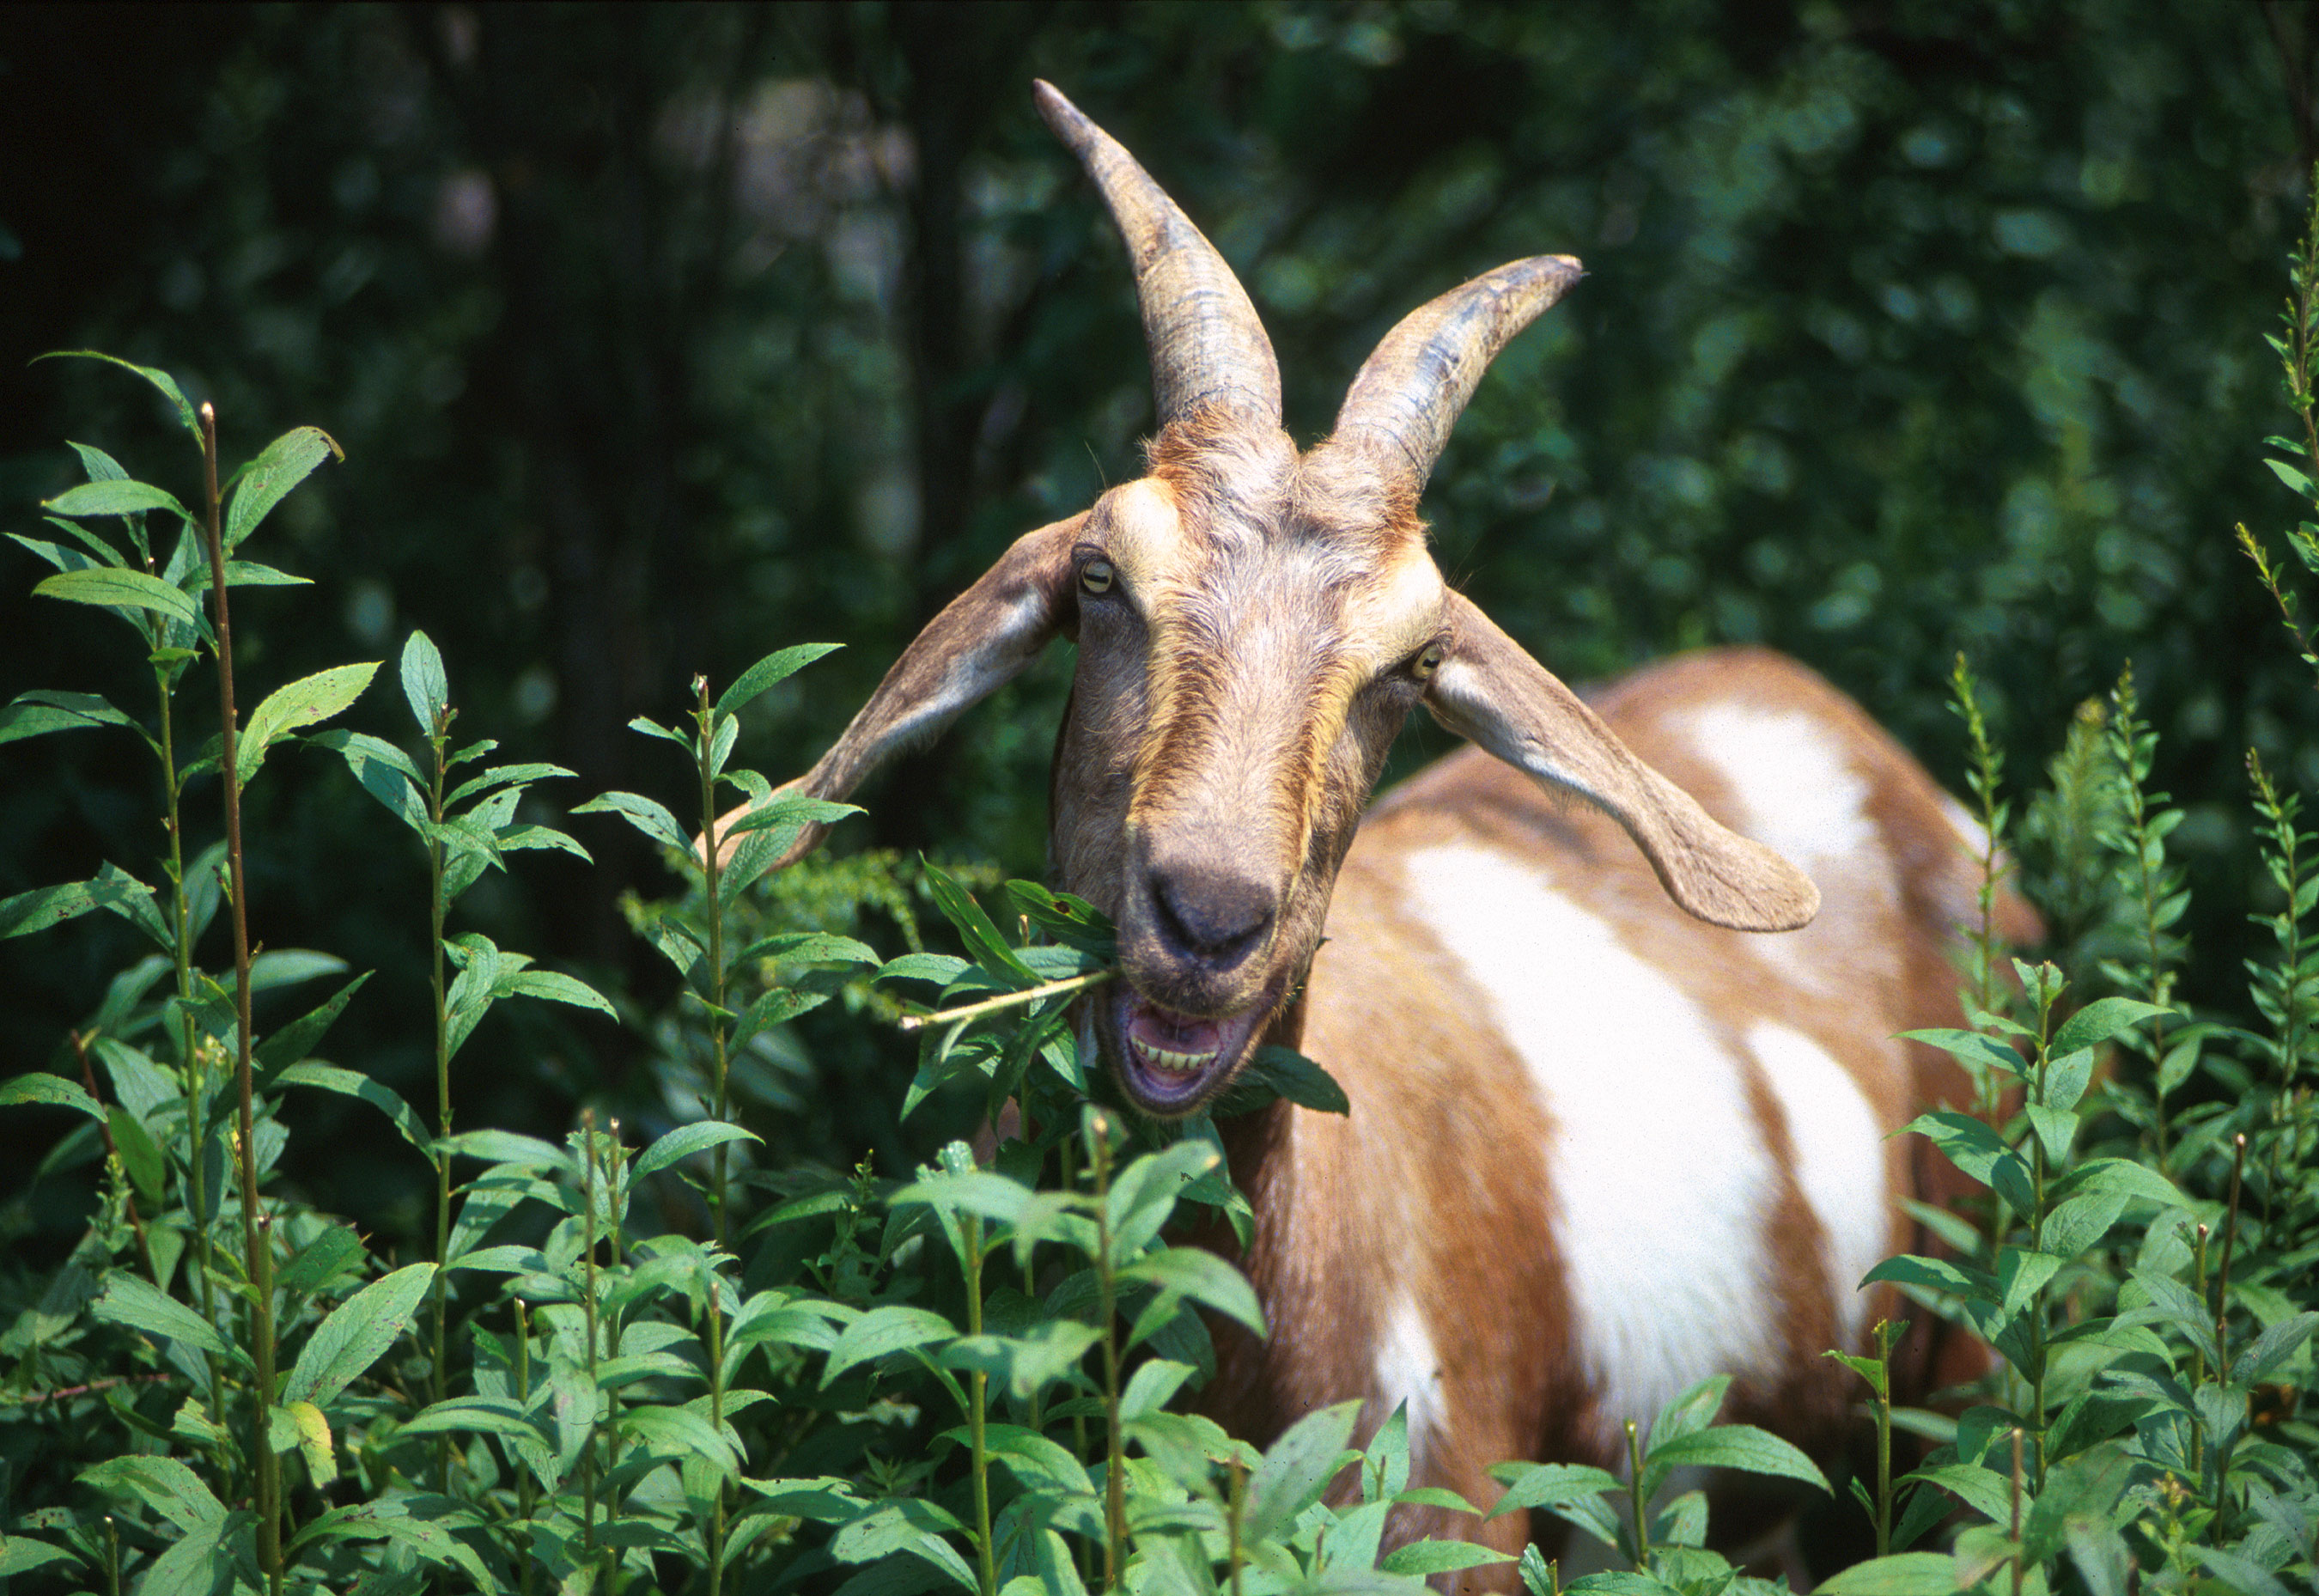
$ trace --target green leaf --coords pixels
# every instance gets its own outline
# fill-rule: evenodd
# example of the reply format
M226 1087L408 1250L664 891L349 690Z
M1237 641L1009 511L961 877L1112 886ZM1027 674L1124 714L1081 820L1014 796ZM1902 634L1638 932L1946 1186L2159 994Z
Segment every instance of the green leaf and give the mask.
M1198 1372L1192 1366L1163 1358L1153 1358L1140 1366L1121 1395L1121 1414L1123 1420L1140 1417L1164 1408L1188 1378Z
M320 1088L369 1104L391 1120L406 1141L424 1153L433 1145L425 1127L411 1106L390 1088L372 1078L351 1069L308 1059L287 1066L269 1083L276 1089L304 1086Z
M75 1563L80 1561L73 1552L19 1533L0 1536L0 1581L57 1563Z
M658 1405L639 1405L622 1409L615 1428L622 1437L663 1456L699 1457L728 1479L738 1475L740 1462L732 1444L705 1415L680 1407Z
M338 1472L329 1422L319 1408L308 1402L291 1402L277 1411L285 1413L295 1429L298 1447L305 1459L312 1483L318 1488L327 1487L336 1480Z
M141 365L95 350L61 350L47 352L33 358L37 360L54 358L86 358L108 364L139 375L161 392L172 403L181 422L198 446L204 444L202 429L192 407L173 378L167 373L155 368Z
M193 1308L169 1296L141 1276L116 1269L107 1274L104 1294L89 1307L93 1317L182 1342L200 1351L221 1357L228 1356L228 1347L214 1327Z
M426 801L421 795L428 784L408 756L383 740L369 735L334 727L313 735L308 741L339 753L360 786L413 831L426 836L429 823Z
M1150 1254L1118 1270L1120 1279L1143 1281L1198 1303L1242 1323L1261 1338L1268 1333L1262 1310L1246 1278L1226 1260L1203 1249L1178 1247Z
M1507 1486L1486 1517L1494 1518L1509 1512L1584 1501L1602 1493L1624 1489L1620 1480L1604 1470L1588 1465L1523 1463L1495 1465L1489 1472Z
M2081 1049L2093 1048L2143 1020L2171 1014L2173 1009L2118 996L2098 999L2071 1016L2055 1034L2049 1048L2049 1056L2057 1059Z
M2263 462L2287 487L2306 500L2319 499L2319 490L2314 490L2311 478L2301 470L2287 463L2275 458L2265 457Z
M733 715L767 690L804 666L836 650L843 645L831 644L805 644L781 649L762 658L744 671L718 699L714 708L719 717Z
M236 786L246 786L263 762L268 748L300 728L330 719L348 708L368 686L380 663L374 662L329 668L284 686L266 697L251 716L241 735L237 752Z
M1897 1555L1857 1564L1821 1582L1816 1589L1825 1596L1949 1596L1956 1585L1954 1559L1946 1553L1917 1552Z
M281 1070L307 1058L373 972L365 971L348 982L321 1005L277 1031L255 1047L253 1060L257 1074L269 1079ZM319 1080L308 1084L327 1084Z
M2233 1366L2232 1379L2234 1384L2251 1384L2264 1380L2319 1328L2319 1312L2297 1312L2269 1326L2260 1337L2239 1356Z
M1322 1066L1293 1049L1268 1044L1258 1049L1215 1110L1219 1118L1253 1110L1277 1097L1316 1112L1349 1115L1349 1102L1340 1087Z
M31 1072L0 1082L0 1106L32 1104L71 1107L101 1123L106 1119L106 1109L79 1083L43 1072Z
M861 1363L957 1337L959 1331L941 1315L925 1309L891 1304L873 1310L848 1326L828 1355L821 1384L826 1389L842 1372Z
M199 624L199 609L194 599L176 586L141 571L94 567L59 573L42 580L33 590L36 594L102 608L145 609L192 626Z
M1021 1402L1053 1383L1069 1377L1101 1335L1096 1327L1067 1319L1042 1321L1015 1338L988 1334L961 1338L943 1347L936 1360L946 1368L981 1372Z
M311 580L285 573L259 563L230 560L226 564L226 581L229 587L242 586L279 587L313 585Z
M138 1195L144 1199L150 1209L159 1207L166 1168L163 1156L140 1121L124 1107L115 1105L108 1112L107 1123L116 1150Z
M1724 1467L1800 1481L1834 1495L1823 1474L1806 1455L1791 1444L1756 1427L1745 1425L1721 1425L1674 1438L1652 1450L1651 1465Z
M80 1473L78 1483L107 1496L124 1497L141 1502L182 1530L191 1531L207 1524L214 1524L226 1518L225 1507L189 1465L176 1458L127 1454L98 1464Z
M1183 1187L1222 1164L1222 1151L1210 1141L1187 1138L1155 1154L1138 1159L1123 1169L1112 1185L1105 1203L1114 1260L1122 1263L1133 1258L1156 1237L1173 1212Z
M125 479L93 482L75 487L43 503L44 508L60 516L78 518L128 516L160 509L191 524L194 518L171 493L151 484Z
M718 1121L701 1121L678 1127L657 1139L635 1161L630 1178L637 1180L711 1147L734 1141L762 1141L762 1138L738 1125Z
M23 693L0 710L0 744L58 731L114 724L138 730L136 724L98 695L38 690Z
M507 996L524 996L590 1009L617 1019L617 1012L609 1001L585 983L565 973L534 969L517 971L505 984Z
M349 1272L357 1270L368 1254L351 1225L333 1224L297 1251L275 1278L278 1289L299 1294L310 1293Z
M2038 1251L2008 1247L2000 1249L1998 1263L1997 1280L2000 1294L1999 1310L2004 1318L2011 1319L2027 1306L2058 1270L2063 1259Z
M1378 1565L1385 1573L1397 1575L1424 1577L1492 1564L1515 1561L1511 1556L1469 1542L1426 1539L1407 1543L1389 1553Z
M1278 1539L1304 1510L1317 1501L1342 1464L1362 1402L1355 1400L1318 1410L1295 1423L1268 1451L1249 1483L1243 1517L1243 1537L1250 1541Z
M510 1398L471 1395L453 1398L432 1404L399 1428L396 1433L401 1436L442 1433L486 1433L504 1435L519 1439L542 1439L540 1425Z
M405 1329L429 1290L437 1269L431 1263L417 1263L400 1269L371 1284L330 1312L314 1330L299 1355L282 1392L284 1402L306 1401L325 1407L387 1351Z
M400 657L399 672L407 701L422 734L431 737L436 734L438 718L447 709L447 681L444 663L437 647L424 631L413 629Z
M781 793L758 805L724 828L721 834L727 839L785 825L809 824L829 825L848 816L862 812L858 806L828 800L799 793Z
M670 811L656 802L641 795L622 791L611 791L576 806L572 813L611 813L619 815L636 829L663 845L690 855L691 842Z
M518 764L488 767L454 789L446 799L447 808L455 807L470 798L492 789L510 784L526 785L539 780L573 777L577 773L561 765L541 762L526 762Z
M925 880L940 910L956 929L970 953L988 968L1012 975L1026 985L1036 984L1040 978L1023 961L972 897L953 877L930 862L925 864Z
M2009 1476L1975 1463L1954 1463L1920 1468L1906 1478L1929 1483L1949 1492L1995 1523L2009 1522L2011 1505L2011 1484ZM2030 1505L2025 1492L2025 1507Z
M239 545L272 509L327 457L335 455L343 461L344 452L336 442L318 428L301 426L277 437L239 473L226 518L223 544L229 552Z

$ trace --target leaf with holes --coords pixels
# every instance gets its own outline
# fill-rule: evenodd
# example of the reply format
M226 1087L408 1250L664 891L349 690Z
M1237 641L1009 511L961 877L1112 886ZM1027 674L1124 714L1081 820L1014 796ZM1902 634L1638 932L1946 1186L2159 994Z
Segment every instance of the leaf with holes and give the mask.
M762 658L744 671L719 698L714 708L719 717L733 715L767 690L805 666L834 652L842 645L831 644L804 644L781 649Z
M252 714L237 748L235 778L237 785L245 787L262 763L269 748L302 727L331 719L353 704L372 681L380 663L372 662L330 668L288 684L267 696Z
M223 542L227 551L237 547L255 528L269 511L326 458L334 455L342 460L345 453L329 435L311 426L300 426L276 438L240 472L227 514Z
M325 1407L383 1356L405 1330L430 1286L436 1269L432 1263L418 1263L402 1268L369 1285L331 1312L313 1331L293 1366L283 1391L284 1402L305 1401Z

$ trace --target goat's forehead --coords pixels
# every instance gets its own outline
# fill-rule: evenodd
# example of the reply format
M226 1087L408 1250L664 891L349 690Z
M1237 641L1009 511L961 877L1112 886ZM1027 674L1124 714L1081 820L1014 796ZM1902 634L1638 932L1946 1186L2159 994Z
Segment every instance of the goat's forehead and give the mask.
M1335 635L1345 655L1389 659L1422 644L1438 625L1446 589L1421 536L1342 536L1295 522L1286 492L1267 504L1188 492L1154 476L1123 485L1106 496L1090 528L1153 617L1191 619L1211 635L1241 632L1250 626L1283 625L1298 617Z

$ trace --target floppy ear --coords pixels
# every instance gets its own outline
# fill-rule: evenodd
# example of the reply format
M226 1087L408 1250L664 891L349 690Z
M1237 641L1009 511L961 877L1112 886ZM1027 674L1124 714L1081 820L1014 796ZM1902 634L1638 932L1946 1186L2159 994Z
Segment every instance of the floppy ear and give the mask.
M1711 924L1744 931L1782 931L1802 926L1816 915L1820 897L1812 881L1771 850L1721 827L1690 797L1634 755L1582 701L1462 595L1451 594L1448 613L1453 636L1427 691L1427 705L1439 724L1544 782L1575 793L1600 807L1621 825L1647 857L1671 899L1688 913Z
M1085 512L1021 537L988 573L939 613L907 647L839 739L808 772L776 792L837 801L892 755L936 737L959 714L1021 672L1069 621L1073 573L1071 552L1086 518ZM741 839L727 830L754 805L744 805L717 818L720 863L729 861ZM810 823L771 868L788 864L819 843L826 826Z

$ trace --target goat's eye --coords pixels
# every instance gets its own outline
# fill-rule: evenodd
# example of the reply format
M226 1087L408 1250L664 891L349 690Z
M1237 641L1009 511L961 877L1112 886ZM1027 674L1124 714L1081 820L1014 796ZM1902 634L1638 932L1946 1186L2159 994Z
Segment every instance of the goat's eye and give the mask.
M1111 591L1114 585L1116 573L1113 565L1108 562L1097 559L1089 561L1081 568L1079 580L1083 590L1091 594L1104 594Z
M1412 675L1419 681L1427 681L1433 677L1439 670L1444 659L1444 647L1439 642L1427 645L1412 661L1409 668Z

